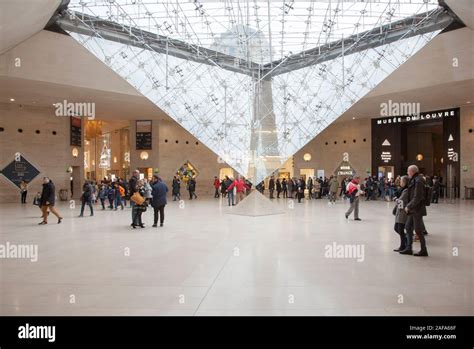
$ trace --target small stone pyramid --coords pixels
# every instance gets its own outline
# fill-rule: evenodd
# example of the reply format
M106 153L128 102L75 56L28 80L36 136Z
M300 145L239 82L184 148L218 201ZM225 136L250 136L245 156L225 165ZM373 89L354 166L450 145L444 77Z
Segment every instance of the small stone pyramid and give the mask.
M270 215L283 214L286 212L283 209L266 197L256 190L252 190L252 192L240 202L235 206L231 207L228 213L231 214L247 216L253 216L253 217Z

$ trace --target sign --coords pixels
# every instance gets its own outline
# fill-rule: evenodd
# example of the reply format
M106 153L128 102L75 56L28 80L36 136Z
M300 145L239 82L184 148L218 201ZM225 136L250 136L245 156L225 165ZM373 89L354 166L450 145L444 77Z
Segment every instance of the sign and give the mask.
M387 151L383 151L381 154L381 160L385 163L389 163L392 159L392 157L391 152Z
M1 170L1 174L16 186L20 189L20 182L23 180L29 183L35 178L39 175L40 171L27 160L20 154L14 160Z
M152 121L150 120L137 120L136 123L136 150L151 150L152 148Z
M393 124L411 122L436 120L445 118L449 117L453 117L457 115L457 109L449 109L447 110L443 110L439 111L431 112L420 113L419 115L399 116L390 117L386 118L382 118L376 119L376 125Z
M72 116L70 118L70 145L72 146L76 146L81 147L82 141L82 121L80 117Z
M324 180L325 176L325 171L323 170L317 170L317 178L323 178Z
M337 176L351 176L355 175L355 171L349 162L349 155L347 152L343 153L343 159L341 163L339 165L334 172Z

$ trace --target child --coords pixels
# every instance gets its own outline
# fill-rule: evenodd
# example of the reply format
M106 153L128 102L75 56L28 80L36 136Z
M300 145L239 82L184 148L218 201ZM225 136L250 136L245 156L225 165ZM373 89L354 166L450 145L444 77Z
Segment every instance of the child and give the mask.
M400 240L400 247L394 250L395 252L399 252L405 249L407 242L405 236L405 226L407 219L407 215L405 209L408 202L408 189L407 191L408 176L402 176L400 182L400 187L396 194L396 205L393 210L393 214L395 215L395 221L394 230L399 234Z

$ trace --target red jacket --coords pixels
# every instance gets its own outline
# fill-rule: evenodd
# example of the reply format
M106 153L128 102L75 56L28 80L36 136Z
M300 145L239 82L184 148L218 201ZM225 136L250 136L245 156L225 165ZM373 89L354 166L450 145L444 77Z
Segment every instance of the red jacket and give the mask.
M237 189L237 192L243 192L245 188L246 189L250 189L250 187L245 183L243 179L237 180L237 179L227 188L227 192L228 192L234 188L234 185Z
M216 178L214 181L214 186L217 190L220 186L220 180Z

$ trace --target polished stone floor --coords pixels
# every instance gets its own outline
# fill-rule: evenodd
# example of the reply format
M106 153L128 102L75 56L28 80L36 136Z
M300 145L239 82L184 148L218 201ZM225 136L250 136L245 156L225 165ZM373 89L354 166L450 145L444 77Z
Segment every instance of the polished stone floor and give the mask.
M71 209L64 202L57 207L65 218L59 226L53 216L48 225L38 226L40 209L31 205L0 204L0 244L36 244L38 248L38 262L25 259L0 259L0 315L474 315L473 282L474 202L443 203L430 207L426 220L430 258L420 258L399 255L391 250L397 246L397 237L393 231L392 202L361 202L361 222L343 218L348 204L341 201L329 207L326 200L306 201L300 204L280 199L277 204L286 210L286 214L260 217L249 217L227 214L230 209L222 200L201 198L181 204L171 201L166 209L166 219L164 228L152 228L152 211L143 213L147 228L133 230L130 226L130 208L120 211L97 211L94 217L77 218L78 208ZM363 246L363 259L345 258L327 258L327 244Z

